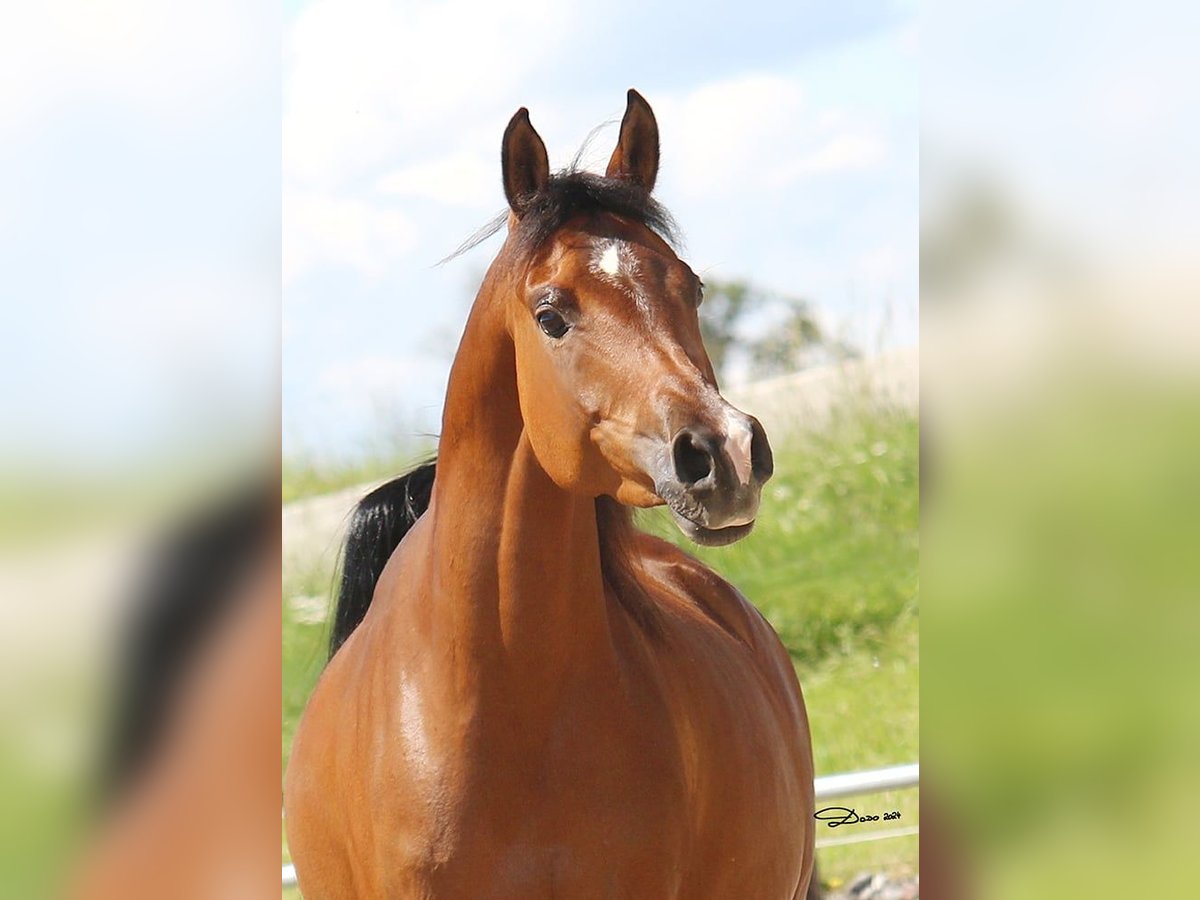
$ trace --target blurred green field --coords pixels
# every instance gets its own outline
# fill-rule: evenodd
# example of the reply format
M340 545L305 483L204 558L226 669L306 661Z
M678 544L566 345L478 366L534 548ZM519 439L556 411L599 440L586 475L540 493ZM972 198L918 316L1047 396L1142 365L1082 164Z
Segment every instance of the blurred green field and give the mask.
M771 620L791 653L803 687L810 716L817 775L914 762L919 756L918 481L918 426L912 412L843 411L818 431L796 434L776 448L776 475L766 488L755 534L733 547L707 549L688 544L661 509L641 513L641 527L683 545L738 586ZM332 552L285 568L283 758L285 768L295 725L323 663L327 626L312 612L317 603L327 603L333 581ZM823 849L817 854L823 880L837 885L864 870L912 871L918 866L916 836ZM865 813L901 812L899 826L919 823L918 791L908 790L836 801ZM304 471L303 467L285 468L284 497L303 496L305 483L329 489L363 480L361 468L340 479L336 472L288 484L288 472ZM820 827L817 840L846 834Z

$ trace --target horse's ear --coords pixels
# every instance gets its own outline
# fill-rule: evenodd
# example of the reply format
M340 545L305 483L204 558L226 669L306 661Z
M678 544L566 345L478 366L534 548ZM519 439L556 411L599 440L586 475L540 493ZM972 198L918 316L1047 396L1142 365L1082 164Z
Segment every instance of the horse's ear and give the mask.
M548 156L544 143L530 122L528 110L522 106L511 119L505 131L502 146L502 171L505 194L511 209L519 217L523 214L530 196L544 188L549 181L550 175Z
M624 179L640 185L649 193L654 187L659 166L659 136L655 115L647 102L635 89L629 89L627 96L627 108L622 121L618 143L610 159L606 173L608 177Z

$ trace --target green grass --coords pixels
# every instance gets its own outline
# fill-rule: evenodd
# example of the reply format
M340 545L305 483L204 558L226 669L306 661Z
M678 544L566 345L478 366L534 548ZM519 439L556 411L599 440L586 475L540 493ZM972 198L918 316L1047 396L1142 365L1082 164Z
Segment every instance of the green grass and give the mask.
M282 470L282 499L284 503L390 477L408 470L432 454L437 444L432 438L410 439L399 441L399 449L375 449L352 461L341 459L323 460L305 456L294 456L284 460Z
M918 596L918 430L914 415L851 412L837 417L820 431L798 435L776 449L776 475L766 488L755 534L732 547L707 549L690 545L660 509L640 515L641 526L687 548L739 587L770 619L794 658L810 715L818 775L912 762L918 759L919 637ZM284 764L298 716L324 661L325 625L300 622L291 603L284 603ZM917 867L917 837L823 849L818 855L823 880L837 884L865 869L905 870ZM919 824L918 791L909 790L838 801L868 814L899 810L901 826ZM333 581L330 558L284 572L284 596L326 597ZM312 479L285 484L285 496L301 496ZM848 827L832 831L821 825L817 838L843 836ZM330 486L356 483L347 477L325 477Z
M913 416L846 414L832 422L825 431L800 435L776 451L776 475L766 487L754 534L731 547L709 549L687 544L662 508L641 514L641 527L676 542L730 579L773 623L798 665L816 665L834 653L847 654L860 647L877 647L886 631L905 613L916 613L918 537L917 424Z

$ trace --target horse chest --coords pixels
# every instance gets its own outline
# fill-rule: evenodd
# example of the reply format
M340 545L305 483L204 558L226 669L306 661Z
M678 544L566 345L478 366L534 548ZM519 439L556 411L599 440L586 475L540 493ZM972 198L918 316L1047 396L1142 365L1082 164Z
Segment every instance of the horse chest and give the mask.
M681 782L659 769L604 749L593 737L579 732L580 740L588 739L594 748L586 751L573 740L552 741L539 752L529 749L480 748L465 767L447 767L445 775L455 783L437 785L442 801L430 794L419 803L431 815L415 827L421 838L409 844L407 864L432 896L487 898L593 897L675 897L686 829Z
M434 896L511 897L639 897L722 896L695 892L701 884L715 889L755 875L762 867L753 844L770 838L771 829L762 825L779 821L780 798L764 793L762 780L746 783L738 771L756 750L751 743L726 742L719 751L707 722L690 729L660 708L652 718L597 690L589 703L569 702L569 712L537 728L521 728L519 722L487 723L442 757L449 764L430 782L420 805L440 820L427 819L420 827L428 842L417 842L412 860Z

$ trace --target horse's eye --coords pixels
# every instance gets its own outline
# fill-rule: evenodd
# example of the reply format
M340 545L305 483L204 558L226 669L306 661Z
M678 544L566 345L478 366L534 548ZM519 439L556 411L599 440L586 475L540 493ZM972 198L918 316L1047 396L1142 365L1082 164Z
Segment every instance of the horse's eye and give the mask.
M536 312L535 316L541 330L549 337L558 339L563 337L570 327L559 312L549 307L542 307Z
M695 305L698 309L702 303L704 298L704 286L703 282L698 282L696 294Z

